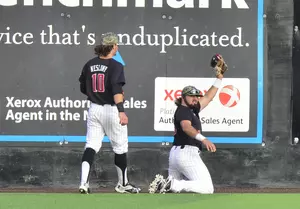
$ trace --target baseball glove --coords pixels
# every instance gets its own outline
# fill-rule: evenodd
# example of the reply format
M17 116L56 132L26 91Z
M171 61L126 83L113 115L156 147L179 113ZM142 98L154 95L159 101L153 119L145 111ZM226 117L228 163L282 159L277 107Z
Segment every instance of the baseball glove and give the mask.
M211 66L214 70L216 76L220 75L221 74L223 75L228 69L228 67L223 58L220 54L217 54L212 57L210 65L211 65Z

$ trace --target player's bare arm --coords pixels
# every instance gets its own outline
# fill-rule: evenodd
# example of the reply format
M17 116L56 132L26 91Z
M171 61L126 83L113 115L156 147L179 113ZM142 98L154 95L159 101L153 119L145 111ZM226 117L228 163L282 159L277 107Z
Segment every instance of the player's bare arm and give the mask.
M215 145L211 142L205 137L202 135L201 135L200 131L198 131L192 126L191 121L187 120L182 120L180 123L181 126L183 131L188 135L193 138L202 142L206 147L208 151L215 152L216 150L216 149Z
M195 136L199 133L192 125L190 120L182 120L180 123L181 126L183 131L188 135L193 138L195 138Z
M212 101L216 94L221 84L223 76L222 74L221 74L217 76L217 80L215 82L211 87L206 93L204 96L199 98L199 101L201 106L201 110L202 110Z
M116 94L114 95L114 99L115 105L116 103L119 111L119 113L120 121L121 125L125 125L128 124L128 118L125 113L124 111L123 102L123 94L121 93Z
M123 102L123 94L115 94L114 97L114 102L117 104Z

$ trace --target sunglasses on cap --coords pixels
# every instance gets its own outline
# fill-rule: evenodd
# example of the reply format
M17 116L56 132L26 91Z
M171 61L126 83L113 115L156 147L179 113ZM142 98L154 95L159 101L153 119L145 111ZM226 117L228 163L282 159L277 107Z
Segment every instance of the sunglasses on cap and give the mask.
M203 97L203 96L200 90L194 88L192 89L184 94L184 95L189 96L194 96Z

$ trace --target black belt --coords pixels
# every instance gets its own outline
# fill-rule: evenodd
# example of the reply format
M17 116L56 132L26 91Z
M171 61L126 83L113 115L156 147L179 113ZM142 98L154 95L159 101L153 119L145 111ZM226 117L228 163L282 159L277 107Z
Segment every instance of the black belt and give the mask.
M172 145L175 146L175 150L177 147L180 147L180 149L184 149L186 145ZM199 149L198 152L200 154L202 150L202 148L195 145L190 145L188 146L193 146Z
M181 146L180 147L180 149L184 149L185 147L185 145L174 145L177 147Z
M180 147L182 149L184 149L186 145L179 145L173 144L173 146ZM193 146L199 148L198 146L194 145L187 145L189 146Z
M114 104L108 104L110 103L104 104L103 104L92 102L93 103L101 106L108 105L115 106L116 104L112 103Z

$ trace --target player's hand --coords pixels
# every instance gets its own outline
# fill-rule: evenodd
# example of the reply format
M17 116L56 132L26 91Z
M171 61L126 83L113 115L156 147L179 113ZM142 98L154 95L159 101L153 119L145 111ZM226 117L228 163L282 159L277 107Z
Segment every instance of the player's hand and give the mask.
M124 112L120 112L119 114L120 122L121 125L127 125L128 123L128 118Z
M211 142L207 139L204 139L202 142L206 147L208 151L213 152L217 151L216 150L216 146Z

